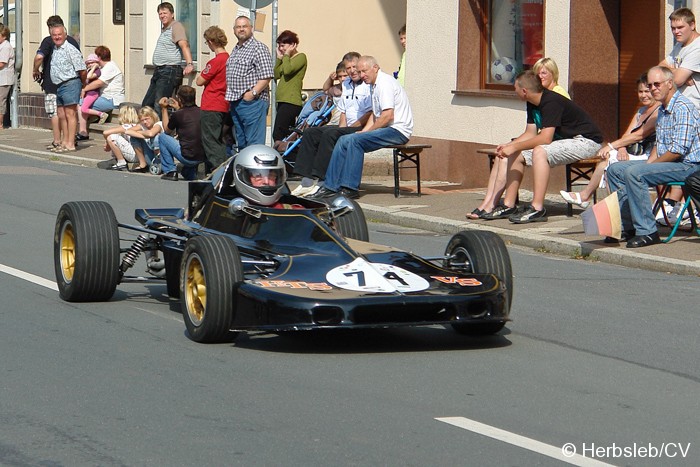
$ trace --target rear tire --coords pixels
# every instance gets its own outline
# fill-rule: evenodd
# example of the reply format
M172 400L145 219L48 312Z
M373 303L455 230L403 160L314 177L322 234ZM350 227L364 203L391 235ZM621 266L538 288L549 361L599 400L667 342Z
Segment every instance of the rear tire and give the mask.
M235 315L235 299L236 287L243 279L243 269L238 248L230 237L213 235L194 237L187 241L183 255L180 276L182 312L187 330L192 340L202 343L211 343L231 340L237 333L230 333L230 327Z
M56 221L54 239L54 263L56 279L61 298L67 301L77 302L109 300L113 295L120 278L119 274L120 252L118 224L113 210L109 203L96 201L67 202L60 208Z
M361 241L368 242L369 240L369 234L366 219L360 206L355 200L347 199L353 205L353 210L346 213L333 220L338 232L345 237Z
M513 283L512 267L506 246L501 237L494 233L486 231L462 231L452 237L446 248L445 255L454 257L445 261L444 267L463 273L488 273L496 275L505 285L507 302L505 306L506 311L509 312L512 303ZM505 325L505 321L451 324L455 331L461 334L472 335L488 335L498 333Z

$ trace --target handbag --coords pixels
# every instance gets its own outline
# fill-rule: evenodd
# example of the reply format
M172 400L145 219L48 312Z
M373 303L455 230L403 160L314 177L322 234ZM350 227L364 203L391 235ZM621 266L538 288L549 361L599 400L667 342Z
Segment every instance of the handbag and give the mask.
M650 153L652 148L656 141L655 131L641 141L636 142L626 146L626 150L628 154L638 156L646 153ZM642 128L651 116L654 113L650 113L638 126L631 130L631 134L632 133Z

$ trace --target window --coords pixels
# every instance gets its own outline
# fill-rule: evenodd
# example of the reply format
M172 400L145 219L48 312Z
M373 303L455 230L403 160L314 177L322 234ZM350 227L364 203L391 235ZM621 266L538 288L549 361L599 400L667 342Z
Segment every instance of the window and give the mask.
M456 93L482 93L486 90L491 91L508 91L503 96L512 95L512 82L518 72L532 67L537 60L543 56L544 18L544 0L459 0L459 35L456 86Z
M488 4L488 21L487 48L483 65L485 72L485 88L499 88L506 85L509 90L516 74L525 69L530 69L538 59L543 58L543 0L485 0Z
M71 36L80 44L80 0L56 0L56 14L61 15L68 33Z
M193 60L197 61L199 37L197 23L198 16L197 13L197 0L177 0L175 8L176 19L184 25L191 50Z

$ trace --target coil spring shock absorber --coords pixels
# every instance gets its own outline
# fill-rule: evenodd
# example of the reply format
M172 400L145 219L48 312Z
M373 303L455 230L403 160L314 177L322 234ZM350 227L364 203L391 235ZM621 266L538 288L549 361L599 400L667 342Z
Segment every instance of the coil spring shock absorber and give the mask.
M122 274L126 272L129 268L133 267L140 253L144 250L147 245L148 238L144 235L139 235L127 252L125 254L120 265L120 270Z

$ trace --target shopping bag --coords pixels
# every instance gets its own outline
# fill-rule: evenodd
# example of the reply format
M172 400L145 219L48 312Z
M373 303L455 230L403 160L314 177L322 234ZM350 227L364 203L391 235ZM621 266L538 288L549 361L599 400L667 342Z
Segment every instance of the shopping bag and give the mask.
M614 192L610 195L586 209L581 215L585 234L593 236L606 236L618 239L621 239L622 228L619 202L617 192Z

